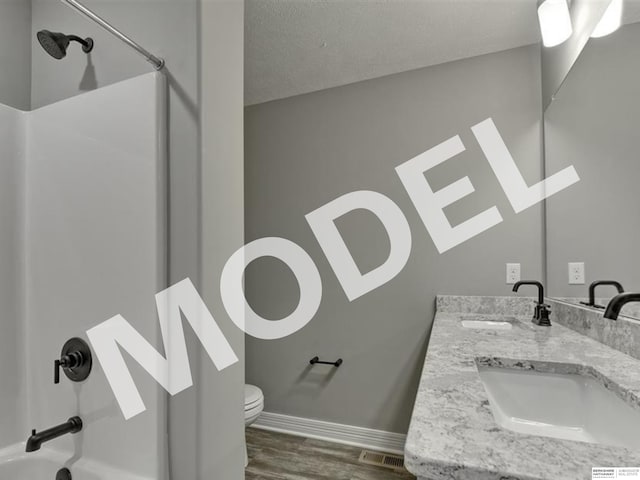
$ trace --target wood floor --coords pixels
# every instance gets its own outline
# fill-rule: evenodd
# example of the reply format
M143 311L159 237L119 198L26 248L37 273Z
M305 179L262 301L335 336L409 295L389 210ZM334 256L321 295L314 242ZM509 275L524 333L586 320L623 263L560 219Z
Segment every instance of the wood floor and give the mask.
M407 470L400 472L381 467L372 466L359 463L361 448L353 447L266 431L248 427L246 431L249 463L245 473L246 480L416 480Z

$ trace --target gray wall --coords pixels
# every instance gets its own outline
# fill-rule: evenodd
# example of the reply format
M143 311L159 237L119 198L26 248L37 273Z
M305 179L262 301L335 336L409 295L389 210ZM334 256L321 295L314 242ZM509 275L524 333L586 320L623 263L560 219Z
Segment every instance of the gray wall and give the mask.
M264 389L267 411L397 432L406 432L434 310L435 294L509 295L510 287L505 284L505 262L521 262L523 278L542 278L542 213L539 205L515 215L469 128L492 116L529 185L541 178L541 114L539 46L529 46L250 107L245 110L245 156L246 241L265 236L283 236L301 245L315 260L323 279L323 299L316 317L302 330L282 340L267 341L248 338L246 348L246 380ZM401 207L411 226L413 238L412 256L403 271L389 283L351 303L344 294L303 216L341 195L359 189L371 189L387 195ZM439 255L394 171L394 167L459 133L468 151L427 173L435 190L468 174L477 191L445 210L453 225L497 204L505 222L458 247ZM298 299L297 283L286 267L272 259L259 259L248 267L246 275L247 298L255 310L267 318L283 318L295 307ZM388 240L376 219L357 210L336 222L363 272L381 263L388 253ZM314 354L329 359L344 358L344 365L337 370L307 366Z
M244 0L203 0L200 20L201 32L201 76L200 97L202 128L200 143L202 150L201 172L198 184L201 203L201 243L199 247L202 265L200 281L202 295L240 361L219 373L202 348L194 342L190 352L200 352L198 372L194 374L195 386L172 400L170 422L172 440L173 478L189 480L239 480L244 476L244 335L229 319L220 300L219 285L221 271L229 256L244 244L243 125L243 70Z
M202 143L203 153L201 185L202 189L202 253L203 271L202 286L204 298L214 309L220 324L240 361L221 374L217 373L209 360L201 373L200 382L203 392L197 419L203 425L215 428L202 428L199 447L202 464L199 479L237 480L244 476L244 394L245 370L244 333L233 325L222 305L219 292L220 274L229 256L244 244L244 0L204 0L202 11L202 68L201 103L203 111L202 122Z
M638 161L638 116L640 112L640 59L637 54L640 43L640 24L626 25L611 36L589 41L553 103L545 114L546 158L547 168L553 171L573 163L581 178L580 182L549 200L547 209L548 271L549 293L555 297L586 297L587 285L568 285L567 262L585 262L586 283L599 279L617 279L629 290L636 291L640 288L640 269L636 260L640 226L638 186L640 179L640 165ZM613 294L615 290L602 289L597 296L607 296Z
M0 77L0 103L24 110L29 110L30 106L31 52L31 0L0 0L0 63L2 67Z

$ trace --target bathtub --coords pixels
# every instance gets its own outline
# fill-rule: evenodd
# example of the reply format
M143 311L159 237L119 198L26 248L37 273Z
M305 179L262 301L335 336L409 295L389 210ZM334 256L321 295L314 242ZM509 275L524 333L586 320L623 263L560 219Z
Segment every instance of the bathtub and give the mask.
M150 477L147 477L125 471L91 459L82 458L74 459L72 454L45 447L36 452L25 453L25 443L19 443L0 450L0 480L55 480L57 471L64 467L69 469L74 480L154 480Z

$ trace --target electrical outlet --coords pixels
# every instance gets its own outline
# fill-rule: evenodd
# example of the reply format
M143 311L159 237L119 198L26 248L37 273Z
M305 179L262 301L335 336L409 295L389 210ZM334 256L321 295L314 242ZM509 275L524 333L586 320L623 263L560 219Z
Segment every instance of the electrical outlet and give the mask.
M506 263L506 283L511 285L521 280L521 265L518 263Z
M585 264L582 262L573 262L568 264L569 284L581 285L585 284Z

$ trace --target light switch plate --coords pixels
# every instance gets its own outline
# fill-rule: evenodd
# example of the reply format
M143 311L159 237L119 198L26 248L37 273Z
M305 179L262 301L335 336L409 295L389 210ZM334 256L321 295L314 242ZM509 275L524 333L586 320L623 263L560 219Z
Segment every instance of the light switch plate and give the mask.
M585 284L585 264L582 262L572 262L568 264L569 284L577 285L581 285Z
M521 280L521 265L518 263L506 263L506 283L511 285Z

